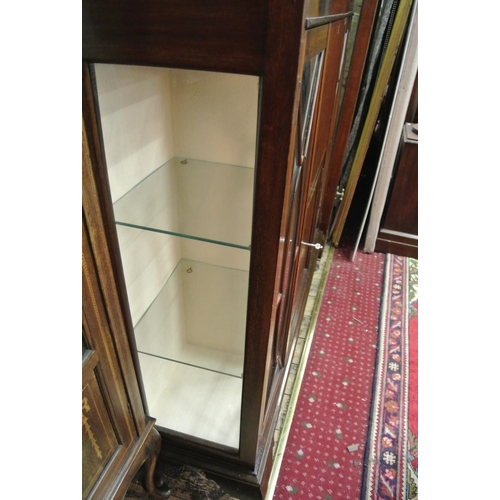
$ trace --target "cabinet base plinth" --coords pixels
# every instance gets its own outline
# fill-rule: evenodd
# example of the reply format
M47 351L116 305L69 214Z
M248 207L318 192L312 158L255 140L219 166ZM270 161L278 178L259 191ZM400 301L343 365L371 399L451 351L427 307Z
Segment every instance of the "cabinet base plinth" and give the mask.
M263 496L258 487L255 487L222 477L207 473L197 468L185 465L179 466L163 462L158 465L155 475L162 480L164 484L168 484L172 497L177 498L219 498L223 500L262 500ZM157 494L148 492L145 488L145 471L141 471L129 487L124 500L154 500L161 498Z

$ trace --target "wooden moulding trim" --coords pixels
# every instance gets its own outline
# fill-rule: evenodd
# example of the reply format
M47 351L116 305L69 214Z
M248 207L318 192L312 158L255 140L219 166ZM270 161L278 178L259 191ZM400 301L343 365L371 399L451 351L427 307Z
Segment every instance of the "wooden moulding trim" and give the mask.
M176 466L187 465L198 468L210 474L215 474L256 488L260 488L259 477L253 467L239 464L233 460L226 460L222 457L210 456L207 455L206 449L189 446L180 438L174 438L163 433L161 428L159 428L162 441L160 456L162 461Z
M303 379L318 317L328 274L333 258L335 250L333 246L329 247L325 265L311 314L311 318L306 335L302 353L300 357L294 384L293 382L292 391L276 448L275 458L267 486L270 491L274 491L276 486L286 445L290 431L302 381Z
M312 30L306 32L306 47L304 57L304 62L306 62L320 52L326 49L327 45L328 35L329 31L328 26L320 26L316 29Z
M306 18L305 23L305 29L309 29L327 24L329 24L345 18L352 17L354 13L351 11L347 12L338 14L316 17L312 17Z
M417 242L418 242L418 236L413 234L406 233L389 229L381 229L380 231L380 235L385 234L389 237L390 236L394 237L398 237L402 239L407 239L409 244L413 244Z
M407 257L418 259L418 243L414 240L414 242L397 240L397 238L387 239L380 235L376 241L375 252L390 253Z
M108 374L107 378L112 392L109 396L126 416L128 399L121 389L122 381L118 356L112 333L111 315L104 301L104 293L103 286L99 279L99 271L94 268L97 264L92 246L92 235L96 240L98 236L91 232L98 232L98 228L89 228L88 217L83 217L82 224L82 302L84 308L84 316L92 315L94 323L93 329L99 334L99 340L92 345L93 351L98 349L95 343L99 344L99 348ZM91 184L85 174L88 173L88 154L85 129L83 129L83 179L84 188L82 194L84 209L89 212L93 194L86 189ZM126 418L122 420L128 429L129 437L121 435L121 439L131 439L137 432L137 422L133 422Z

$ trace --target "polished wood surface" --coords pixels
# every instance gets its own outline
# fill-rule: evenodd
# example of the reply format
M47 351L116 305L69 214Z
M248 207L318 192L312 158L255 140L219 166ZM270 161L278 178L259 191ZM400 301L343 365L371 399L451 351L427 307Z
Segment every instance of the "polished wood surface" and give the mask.
M387 198L383 219L376 242L375 251L394 253L400 255L418 258L418 142L408 139L406 134L403 134L400 151L393 174L392 186ZM406 127L411 127L411 124L406 124Z
M401 157L399 158L397 169L394 174L393 186L389 197L390 199L383 223L383 229L403 232L412 235L418 235L418 143L416 143L405 140L402 147Z
M266 65L264 71L258 142L259 146L257 164L261 174L257 176L255 191L256 208L254 212L252 235L252 251L250 267L249 313L247 319L247 333L245 351L256 355L245 357L245 376L243 386L242 427L245 431L242 435L241 450L243 462L259 463L272 438L269 432L263 442L258 443L260 432L268 426L264 420L266 409L266 378L279 375L272 372L273 360L270 359L273 304L275 300L275 278L279 268L280 238L282 215L293 152L294 126L293 117L298 105L297 78L299 71L299 57L303 32L303 2L298 2L292 6L283 2L271 2L269 6L269 21L266 45L267 49Z
M266 34L268 22L277 22L267 18L267 2L263 0L212 0L208 1L190 0L144 0L140 2L133 0L110 0L103 3L96 0L83 0L83 39L82 50L83 60L95 62L108 62L126 64L148 65L203 69L254 74L262 73L265 64L266 46Z
M404 256L418 259L418 241L412 238L408 238L403 235L397 235L387 232L382 229L380 231L376 241L376 246L375 251L383 253L389 253L396 255Z

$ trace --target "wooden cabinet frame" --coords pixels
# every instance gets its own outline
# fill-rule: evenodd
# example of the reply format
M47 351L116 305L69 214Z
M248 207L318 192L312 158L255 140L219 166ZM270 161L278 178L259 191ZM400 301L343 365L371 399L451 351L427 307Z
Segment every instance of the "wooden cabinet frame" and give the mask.
M255 183L249 294L246 333L245 356L239 452L172 432L161 430L161 457L171 461L188 464L253 485L264 497L272 464L273 436L284 386L290 365L318 249L301 243L315 244L321 239L318 229L321 200L324 194L325 160L333 139L337 97L336 83L340 79L344 34L349 22L348 2L309 1L259 0L210 1L178 0L137 2L133 0L102 2L83 0L83 110L84 130L88 138L90 164L95 183L94 197L88 202L89 230L97 232L102 245L97 251L109 255L106 272L113 289L107 290L118 322L127 335L127 342L122 347L134 364L124 370L127 382L136 385L131 403L147 414L135 344L114 224L92 73L92 63L141 65L238 73L259 76L261 80L256 178ZM320 50L325 50L325 66L311 138L311 150L303 169L302 194L297 216L298 245L289 288L280 290L288 222L294 205L289 203L297 132L302 72L305 59ZM277 332L277 313L284 293L289 294L285 321ZM278 363L275 358L277 343L287 343L287 349L277 346L284 354ZM314 19L315 27L305 30L307 19Z

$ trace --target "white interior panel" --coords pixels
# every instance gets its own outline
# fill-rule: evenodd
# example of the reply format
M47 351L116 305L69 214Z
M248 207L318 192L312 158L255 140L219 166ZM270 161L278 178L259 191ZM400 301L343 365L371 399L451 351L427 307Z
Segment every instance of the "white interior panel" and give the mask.
M105 153L113 203L120 216L119 223L137 226L116 225L129 302L149 409L159 425L200 438L237 448L239 444L240 418L249 270L259 85L259 77L183 70L96 64L95 69ZM172 159L150 185L141 182ZM199 172L187 179L181 160ZM196 240L207 236L200 229L210 225L210 239L220 244ZM213 162L225 164L214 168Z
M172 74L171 86L175 99L172 100L175 128L176 156L199 159L253 168L255 164L257 115L258 109L258 78L252 76L185 70L174 70Z
M176 269L135 328L138 351L172 360L241 377L243 368L248 279L248 272L227 268L222 268L204 263L182 259Z
M235 241L250 244L253 198L253 187L254 169L230 166L225 164L212 165L211 162L193 162L198 168L193 171L186 169L178 168L179 227L198 226L209 223L213 227L214 239L225 242ZM203 175L203 170L209 171L207 175Z
M181 258L179 239L173 236L121 226L117 226L119 241L132 321L135 326L166 282ZM131 232L138 235L127 247L122 246L122 237L130 242L132 238L126 236Z
M147 401L150 414L156 418L156 416L152 408L162 408L162 402L158 401L169 379L174 375L176 364L174 363L168 363L164 360L160 358L143 354L139 352L139 360L145 388ZM168 425L162 424L168 427Z
M213 265L227 267L245 271L249 271L250 259L250 253L249 251L227 246L222 246L196 240L188 239L182 239L180 242L182 256L186 259L205 262Z
M206 265L190 261L183 261L181 265L189 266L190 273L184 272L184 302L186 306L186 337L187 343L229 353L243 356L244 352L248 283L248 273L232 269Z
M128 221L140 226L155 227L170 227L172 231L179 231L179 202L177 172L175 167L176 161L164 163L164 168L156 169L154 175L150 175L146 180L133 187L131 195L122 197L115 205L116 216L121 221Z
M100 111L108 173L110 181L113 202L118 199L146 176L173 156L175 152L171 106L170 73L169 69L118 65L96 64L95 68Z
M153 404L149 404L150 413L155 416L159 425L199 438L237 448L239 443L242 379L227 376L180 364L170 363L165 360L165 364L175 365L172 375L166 381L162 392Z

